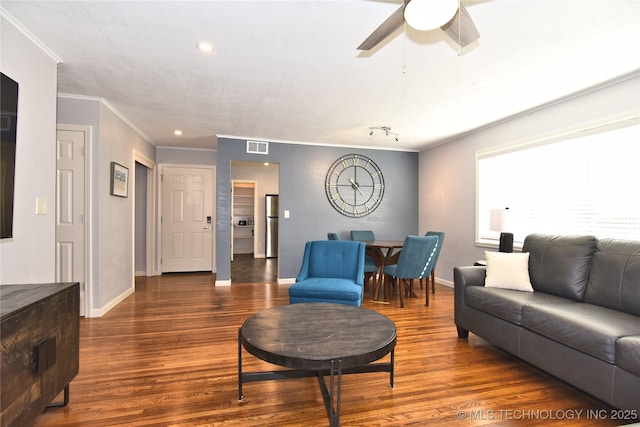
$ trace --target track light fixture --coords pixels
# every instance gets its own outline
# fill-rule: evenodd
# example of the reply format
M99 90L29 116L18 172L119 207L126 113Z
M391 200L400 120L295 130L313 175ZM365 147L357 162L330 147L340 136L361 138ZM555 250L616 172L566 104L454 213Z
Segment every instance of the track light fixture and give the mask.
M381 126L379 127L369 127L369 132L368 136L371 137L373 136L375 130L379 130L383 132L384 132L386 138L388 138L390 135L393 136L396 142L399 142L399 134L394 132L391 132L391 127L389 126Z

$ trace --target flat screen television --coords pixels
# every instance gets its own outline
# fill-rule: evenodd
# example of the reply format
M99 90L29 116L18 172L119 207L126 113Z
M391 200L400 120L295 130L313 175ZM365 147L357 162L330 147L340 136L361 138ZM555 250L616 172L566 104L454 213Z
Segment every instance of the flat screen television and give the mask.
M18 98L18 83L7 76L3 73L0 73L1 77L0 96L0 215L0 239L9 238L13 238L13 216L15 172L16 134Z

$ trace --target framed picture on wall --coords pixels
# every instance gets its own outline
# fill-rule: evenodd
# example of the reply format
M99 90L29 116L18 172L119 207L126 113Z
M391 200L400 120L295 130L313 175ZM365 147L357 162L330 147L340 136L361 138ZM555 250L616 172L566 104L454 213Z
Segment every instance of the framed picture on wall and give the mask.
M128 168L119 164L115 162L111 162L111 177L110 194L114 196L123 197L128 197Z

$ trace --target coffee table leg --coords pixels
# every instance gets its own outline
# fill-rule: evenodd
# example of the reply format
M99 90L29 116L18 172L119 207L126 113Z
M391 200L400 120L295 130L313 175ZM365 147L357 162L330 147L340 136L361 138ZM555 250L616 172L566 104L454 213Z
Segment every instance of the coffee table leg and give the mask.
M330 417L330 427L338 427L340 424L341 395L341 360L338 360L337 377L337 391L334 387L334 361L331 362L331 407L332 413ZM334 413L333 409L334 405L333 404L334 399L333 397L335 389L337 394L336 399L336 409Z
M341 360L337 360L337 371L335 365L336 362L332 359L329 374L330 380L328 388L322 371L318 371L317 374L319 385L322 393L330 423L330 427L338 427L340 423L341 390L341 377L342 373L341 366ZM335 384L335 377L337 374L337 388Z
M394 353L395 349L393 349L391 350L390 361L390 389L393 389L394 387Z
M242 401L243 399L242 384L242 355L241 334L241 330L239 327L238 332L238 401Z

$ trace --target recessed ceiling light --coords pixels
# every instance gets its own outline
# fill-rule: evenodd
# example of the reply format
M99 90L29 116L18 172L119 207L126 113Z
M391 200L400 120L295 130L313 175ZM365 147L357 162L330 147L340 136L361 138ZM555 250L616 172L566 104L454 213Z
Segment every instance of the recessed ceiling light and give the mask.
M211 53L214 51L214 47L211 43L205 42L201 42L197 44L197 48L201 51L207 53Z
M184 133L180 130L174 130L174 135L179 136L180 136Z

